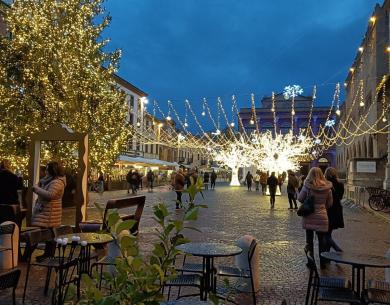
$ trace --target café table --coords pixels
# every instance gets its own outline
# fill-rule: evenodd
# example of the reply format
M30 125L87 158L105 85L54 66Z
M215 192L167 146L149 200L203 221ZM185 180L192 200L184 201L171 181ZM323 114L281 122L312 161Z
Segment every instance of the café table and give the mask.
M160 305L211 305L214 304L207 301L204 301L192 299L186 299L184 300L168 301L164 302L160 302Z
M239 247L234 245L222 243L210 242L192 242L184 244L175 247L184 253L203 258L203 268L204 272L205 282L206 300L207 298L207 292L211 291L215 292L216 287L214 287L214 258L221 257L226 257L235 256L241 254L243 250Z
M367 267L372 268L390 268L390 259L383 256L379 256L370 254L362 254L351 252L321 252L321 257L338 263L350 265L352 266L352 289L360 296L362 291L365 287L365 270Z

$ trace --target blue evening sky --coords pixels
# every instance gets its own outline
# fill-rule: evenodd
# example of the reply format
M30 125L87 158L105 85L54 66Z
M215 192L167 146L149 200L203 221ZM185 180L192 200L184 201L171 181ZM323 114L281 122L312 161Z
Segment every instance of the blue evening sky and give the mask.
M373 0L229 0L105 0L105 8L112 17L112 22L103 35L112 39L109 47L122 49L123 53L120 66L119 75L148 93L151 100L157 99L164 109L168 99L173 100L180 110L186 98L197 104L205 96L212 104L219 95L226 102L233 93L238 97L239 106L249 106L249 93L256 93L256 103L263 95L270 95L272 91L281 92L286 85L295 84L301 85L308 96L311 92L313 84L318 86L318 103L324 105L330 103L336 81L343 83L366 29L369 18L377 1Z

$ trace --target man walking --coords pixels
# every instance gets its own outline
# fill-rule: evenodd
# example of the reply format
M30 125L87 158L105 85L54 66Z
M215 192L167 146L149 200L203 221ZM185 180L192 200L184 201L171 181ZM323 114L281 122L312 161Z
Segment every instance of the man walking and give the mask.
M292 205L294 202L294 208L297 209L296 195L298 186L299 186L299 183L297 178L291 170L288 170L288 180L287 191L289 203L289 209L293 209L293 205Z
M271 209L273 209L275 204L275 199L276 191L278 184L278 180L275 175L275 172L272 172L270 177L267 180L267 184L269 188L270 198L270 203Z
M211 174L210 177L211 185L211 189L215 189L215 185L217 177L217 174L216 174L214 169L213 169Z
M150 192L153 192L153 187L154 175L152 171L153 170L149 170L147 174L147 178L148 188Z
M176 209L179 209L179 207L182 203L182 192L184 188L185 182L185 178L182 169L179 169L174 178L174 188L177 195L176 204Z
M246 180L247 186L248 191L251 191L253 177L251 173L250 174L249 170L246 176Z

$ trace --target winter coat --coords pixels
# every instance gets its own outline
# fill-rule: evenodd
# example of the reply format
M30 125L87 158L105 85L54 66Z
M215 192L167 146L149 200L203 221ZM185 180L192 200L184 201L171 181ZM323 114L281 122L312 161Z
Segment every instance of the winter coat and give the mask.
M66 184L66 180L65 176L61 177L57 177L45 183L40 187L35 186L34 190L38 197L37 201L34 207L32 218L32 226L36 226L40 227L49 228L57 227L61 225L62 211L62 198Z
M209 177L210 177L208 172L205 172L203 178L204 183L208 183L209 181Z
M291 174L288 177L287 193L290 194L295 194L297 187L298 189L299 184L298 180L295 175Z
M251 174L247 174L246 177L246 181L248 184L252 183L253 176Z
M278 179L274 176L270 176L267 180L267 184L269 187L270 191L274 190L275 192L278 184Z
M260 181L260 175L259 174L255 174L255 175L253 179L255 182L259 183Z
M174 178L174 182L173 186L176 191L180 191L184 189L185 182L185 178L183 174L178 172L175 176Z
M331 207L333 202L332 193L332 184L328 180L324 186L314 186L306 181L301 191L298 196L298 200L303 203L308 195L314 197L314 213L307 216L302 219L303 228L309 230L320 232L328 232L328 227L329 223L326 209Z
M210 176L211 180L211 182L215 182L217 178L217 174L214 172L212 172Z
M329 229L332 230L340 228L344 228L343 209L341 203L341 199L343 198L344 192L344 185L336 179L333 179L329 181L331 182L333 186L332 191L333 200L333 204L327 211L329 222Z
M267 173L263 172L261 172L260 177L260 184L265 185L267 184L267 180L268 178Z
M11 205L15 204L19 204L18 196L17 192L19 184L18 177L10 171L5 169L1 170L0 171L0 204L7 204Z

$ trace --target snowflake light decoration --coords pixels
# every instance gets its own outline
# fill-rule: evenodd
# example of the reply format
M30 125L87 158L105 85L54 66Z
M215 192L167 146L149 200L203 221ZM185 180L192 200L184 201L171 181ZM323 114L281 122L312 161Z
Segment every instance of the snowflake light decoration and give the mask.
M328 119L325 123L325 126L328 127L333 127L335 124L335 120L333 119L329 120Z
M303 89L298 85L290 85L292 86L287 86L284 88L283 95L286 100L287 100L294 97L294 98L298 96L303 94Z

